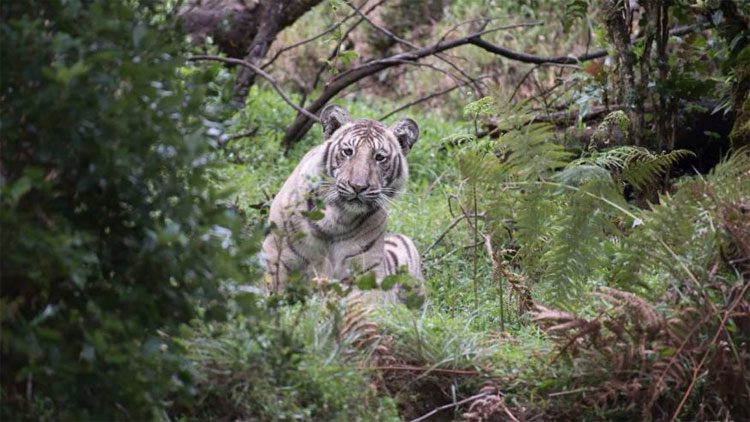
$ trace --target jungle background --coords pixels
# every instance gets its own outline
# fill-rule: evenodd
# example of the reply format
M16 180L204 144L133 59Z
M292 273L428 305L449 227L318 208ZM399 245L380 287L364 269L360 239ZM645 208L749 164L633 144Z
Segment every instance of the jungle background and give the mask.
M524 0L519 2L451 0L163 0L32 0L0 3L0 220L1 416L10 420L750 420L750 99L750 3L744 0ZM419 123L422 136L408 156L411 174L408 190L393 205L388 228L412 237L422 253L427 294L387 311L343 300L334 280L324 287L302 282L282 295L266 296L258 254L272 197L306 151L323 140L315 115L333 101L354 115L391 122L408 115ZM386 288L363 278L360 288Z

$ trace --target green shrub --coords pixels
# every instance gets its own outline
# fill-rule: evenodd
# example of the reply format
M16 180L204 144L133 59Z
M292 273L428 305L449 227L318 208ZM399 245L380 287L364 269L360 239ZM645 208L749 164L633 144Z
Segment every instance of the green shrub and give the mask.
M228 322L209 324L197 322L179 340L185 347L196 381L195 399L187 406L176 406L170 410L170 415L177 418L187 417L202 420L286 420L292 419L336 421L365 420L398 420L394 403L389 397L378 397L376 390L370 385L370 377L358 367L353 342L357 335L342 333L342 310L331 301L312 299L306 303L278 308L274 318L265 320L260 324L242 317L232 318Z
M218 285L247 278L236 261L242 254L235 233L240 223L220 204L223 195L207 182L214 160L209 144L212 124L201 113L206 81L205 72L178 73L182 55L177 28L153 9L126 2L31 1L3 2L0 28L2 72L0 101L2 137L0 235L2 243L2 415L3 419L54 417L58 419L140 419L159 411L166 393L180 390L189 380L178 347L168 340L167 334L202 310L207 318L223 315Z

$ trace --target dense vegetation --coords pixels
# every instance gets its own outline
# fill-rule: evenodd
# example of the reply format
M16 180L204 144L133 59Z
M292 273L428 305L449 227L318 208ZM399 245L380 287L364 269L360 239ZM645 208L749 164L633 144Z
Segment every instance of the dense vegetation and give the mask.
M186 4L169 1L93 1L3 2L0 29L0 308L0 395L3 420L217 419L400 420L421 417L478 420L675 420L750 420L750 128L750 37L747 1L701 2L525 1L510 5L457 0L373 2L319 1L258 2L260 22L244 50L231 43L231 19L225 33L197 37ZM314 114L329 99L347 107L351 114L390 122L407 113L419 123L422 137L409 156L411 176L408 190L393 206L388 227L413 237L423 254L428 300L382 311L311 285L282 296L266 296L258 256L270 199L307 150L321 141L321 133L290 101ZM412 60L408 53L498 27L453 49ZM363 76L333 93L347 74ZM265 68L264 79L253 79L252 66ZM225 67L226 56L246 63ZM208 6L230 7L231 2L207 2Z

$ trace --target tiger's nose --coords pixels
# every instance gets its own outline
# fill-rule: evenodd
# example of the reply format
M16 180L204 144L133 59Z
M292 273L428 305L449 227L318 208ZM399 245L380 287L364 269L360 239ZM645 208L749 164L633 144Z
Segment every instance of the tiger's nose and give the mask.
M360 193L367 189L369 187L369 183L368 183L364 181L360 182L354 181L349 181L348 183L355 193Z

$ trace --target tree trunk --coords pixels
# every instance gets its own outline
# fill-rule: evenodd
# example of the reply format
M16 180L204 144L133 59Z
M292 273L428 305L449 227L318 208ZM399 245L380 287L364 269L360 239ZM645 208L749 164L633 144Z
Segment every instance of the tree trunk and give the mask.
M750 59L750 32L748 18L741 13L735 1L725 0L720 2L718 9L722 14L723 19L716 25L719 33L731 47L730 55L727 63L734 75L734 81L732 87L733 108L736 118L730 137L732 147L736 149L746 146L750 146Z
M605 24L610 40L615 48L618 77L616 85L616 96L617 102L626 105L626 112L630 121L630 129L628 135L629 142L640 146L643 136L644 116L642 108L643 102L639 94L635 73L636 57L632 50L629 26L629 13L627 2L615 0L606 0L605 5Z
M187 31L197 43L204 41L209 35L223 53L230 57L242 59L254 65L259 66L277 35L284 29L292 24L305 13L322 1L320 0L192 0L181 9L179 14L185 25ZM235 83L233 103L234 107L242 107L248 91L255 79L255 73L244 67L239 70Z

